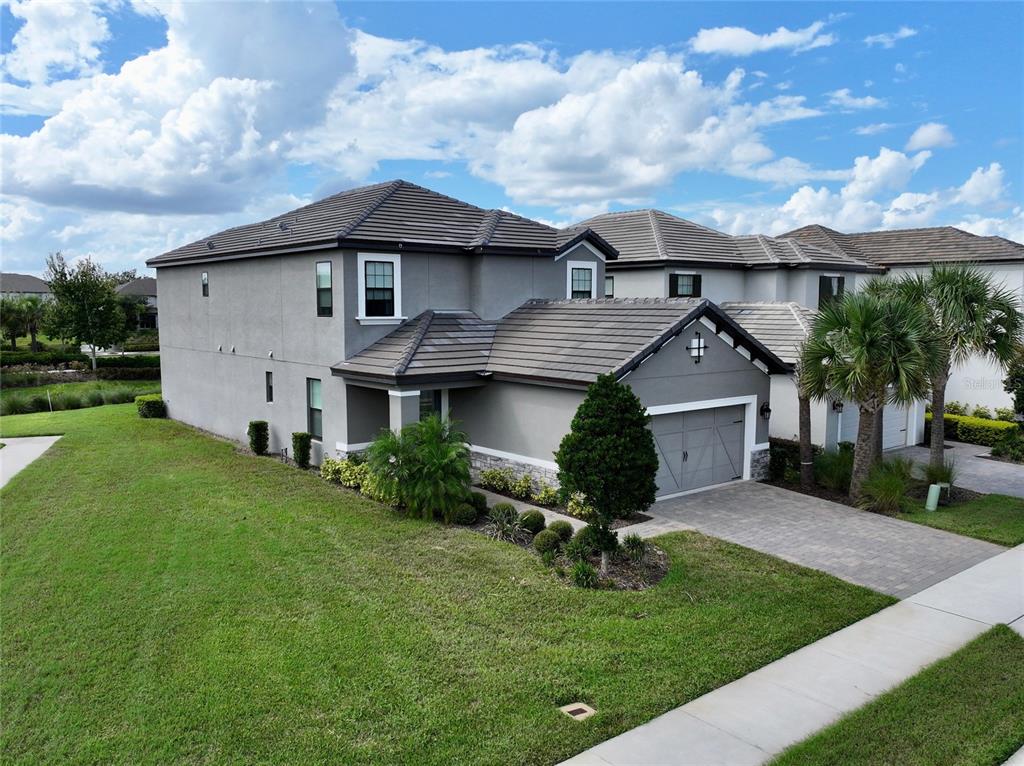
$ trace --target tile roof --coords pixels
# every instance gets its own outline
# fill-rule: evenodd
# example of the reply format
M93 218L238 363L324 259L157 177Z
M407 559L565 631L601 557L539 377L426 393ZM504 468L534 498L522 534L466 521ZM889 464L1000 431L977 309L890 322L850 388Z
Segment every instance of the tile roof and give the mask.
M469 251L555 254L585 237L612 259L616 256L615 250L593 233L582 230L572 237L550 226L502 210L485 210L401 179L348 190L264 221L228 229L150 259L146 264L156 266L259 254L339 246L343 243L360 246L405 244Z
M598 233L620 252L613 268L628 268L629 262L644 262L661 261L688 262L744 268L800 267L821 266L837 269L863 271L875 268L864 260L807 243L762 236L731 236L658 210L640 210L603 214L582 222L566 231L588 228Z
M809 332L815 312L794 302L723 302L720 306L730 317L786 363L795 364L799 357L800 349Z
M157 296L157 279L150 277L140 277L117 287L117 293L125 295L152 296Z
M13 273L2 273L0 276L0 292L7 293L33 293L48 294L51 292L49 287L46 282L36 276Z
M470 312L424 312L356 355L331 367L342 377L368 378L396 384L493 376L586 385L607 371L625 375L692 322L708 314L751 350L752 355L776 372L787 369L784 362L706 299L644 299L531 300L496 322L483 321Z
M954 227L939 227L882 231L847 234L819 225L810 225L785 233L782 237L810 243L819 247L884 266L916 265L934 262L995 262L1024 260L1024 245L1001 237L975 235Z

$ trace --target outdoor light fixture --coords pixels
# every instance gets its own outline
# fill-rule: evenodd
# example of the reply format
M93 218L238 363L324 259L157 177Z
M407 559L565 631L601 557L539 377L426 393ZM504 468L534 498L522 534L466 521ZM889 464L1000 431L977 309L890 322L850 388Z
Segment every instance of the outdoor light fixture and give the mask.
M834 400L832 403L832 410L836 413L842 413L844 408L844 403L840 400Z
M691 356L696 364L700 363L701 359L705 352L706 348L706 344L699 332L695 332L695 338L691 339L688 346Z
M759 413L764 420L769 420L772 412L771 408L768 402L764 402L759 409Z

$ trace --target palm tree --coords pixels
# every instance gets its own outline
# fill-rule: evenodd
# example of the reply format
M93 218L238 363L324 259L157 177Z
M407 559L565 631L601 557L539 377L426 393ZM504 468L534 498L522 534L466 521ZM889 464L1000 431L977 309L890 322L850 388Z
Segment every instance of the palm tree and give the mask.
M40 350L40 345L37 340L37 336L46 317L48 309L46 302L40 296L27 296L22 299L21 306L23 314L23 319L30 337L30 349L34 352Z
M850 493L855 502L860 500L862 485L875 459L874 438L876 415L889 402L908 404L927 395L934 342L924 312L918 304L897 295L883 297L873 292L856 292L824 306L816 316L802 354L800 384L803 395L817 400L840 399L855 403L859 409L859 420Z
M936 343L936 350L930 375L931 401L933 424L931 431L930 464L938 468L944 464L944 432L945 394L952 367L964 364L972 355L978 355L1004 366L1011 362L1021 341L1022 321L1019 302L1014 292L995 284L992 278L972 265L953 264L933 266L928 274L907 274L896 280L877 280L867 289L882 296L898 295L923 307Z

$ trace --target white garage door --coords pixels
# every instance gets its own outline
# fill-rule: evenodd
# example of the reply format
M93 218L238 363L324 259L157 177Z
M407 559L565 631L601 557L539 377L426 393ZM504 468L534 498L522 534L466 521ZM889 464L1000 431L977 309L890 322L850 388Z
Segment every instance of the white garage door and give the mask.
M739 405L698 411L666 414L653 416L651 424L659 457L659 470L656 478L659 496L687 491L742 478L744 461L744 406Z
M885 407L883 414L883 431L882 438L883 450L895 449L906 446L908 421L908 408L898 405L890 404ZM855 442L859 423L859 412L856 405L849 403L845 403L841 418L839 433L839 441Z

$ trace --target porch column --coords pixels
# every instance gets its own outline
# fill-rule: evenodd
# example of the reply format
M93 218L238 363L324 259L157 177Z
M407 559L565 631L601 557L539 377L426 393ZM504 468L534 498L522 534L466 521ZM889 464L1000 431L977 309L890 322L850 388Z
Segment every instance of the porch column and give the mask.
M419 402L420 390L405 390L389 389L389 414L391 430L397 433L404 427L419 420Z

